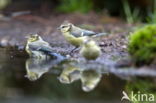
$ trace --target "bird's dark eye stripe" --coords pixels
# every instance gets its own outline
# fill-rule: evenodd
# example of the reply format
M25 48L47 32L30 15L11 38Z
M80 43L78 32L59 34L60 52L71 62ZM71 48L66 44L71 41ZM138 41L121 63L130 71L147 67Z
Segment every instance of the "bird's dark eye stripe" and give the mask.
M62 28L68 27L66 26L62 26Z

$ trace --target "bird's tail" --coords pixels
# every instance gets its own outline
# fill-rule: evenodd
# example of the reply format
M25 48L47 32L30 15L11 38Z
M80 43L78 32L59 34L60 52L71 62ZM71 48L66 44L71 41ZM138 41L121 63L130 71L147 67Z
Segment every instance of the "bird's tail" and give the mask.
M49 53L48 54L54 59L56 59L60 61L63 61L67 59L66 57L61 55L62 54L56 53L51 53L53 52Z
M104 33L98 33L92 37L98 37L110 35L111 34L107 33L103 32Z
M110 35L109 33L97 33L97 34L92 36L91 39L98 41L102 39L100 38Z

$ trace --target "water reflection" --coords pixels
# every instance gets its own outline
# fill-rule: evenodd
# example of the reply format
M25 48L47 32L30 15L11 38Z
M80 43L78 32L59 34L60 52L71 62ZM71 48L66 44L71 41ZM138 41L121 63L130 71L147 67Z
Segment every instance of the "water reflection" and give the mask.
M87 92L88 92L94 89L100 81L102 76L102 74L95 69L86 69L88 70L84 70L81 74L82 89Z
M58 78L60 82L66 84L70 84L74 82L75 81L76 81L80 80L81 82L82 90L86 92L92 91L97 85L100 81L103 73L100 68L94 68L90 67L90 64L80 63L82 62L77 62L73 63L74 62L64 65L64 67L59 77Z
M59 82L65 84L72 84L73 82L80 81L82 90L86 92L89 92L96 88L102 77L102 75L104 76L105 74L112 73L124 79L129 78L136 76L141 73L142 74L147 73L151 73L149 72L145 72L129 69L121 69L119 68L117 69L113 67L108 65L102 64L95 62L90 62L66 59L66 63L61 61L65 61L65 59L64 59L57 57L58 58L48 59L37 59L31 58L27 59L25 64L26 70L27 73L25 77L27 77L30 81L34 81L38 79L44 74L50 71L56 70L60 70L58 78ZM152 74L153 72L155 76L155 74L153 71ZM124 74L127 73L127 75ZM55 70L54 68L55 66ZM53 71L52 73L54 73Z
M56 68L57 69L61 67L60 73L58 79L61 83L66 84L70 84L76 81L80 80L81 82L82 90L86 92L88 92L94 89L100 81L102 76L102 68L97 67L98 64L95 63L81 62L71 60L67 60L69 61L63 63L62 61L66 60L64 59L57 58L55 59L42 59L30 58L26 60L25 65L26 69L26 73L25 77L26 77L31 81L35 81L41 77L44 74L48 72L55 66Z
M109 66L107 64L97 63L96 61L92 62L78 61L74 61L70 60L61 62L56 60L33 60L32 58L26 59L27 56L24 57L23 53L15 51L16 55L12 55L15 57L10 58L9 52L4 51L0 51L0 57L1 55L0 64L0 68L1 66L0 73L0 103L40 103L38 102L50 103L54 102L59 103L77 103L81 102L86 103L117 103L121 102L122 93L123 89L129 95L133 90L137 94L139 90L142 93L148 93L156 95L156 85L154 81L145 82L148 75L155 80L156 74L155 69L150 70L145 68L146 69L124 68L113 68L113 65ZM122 80L116 77L116 75L124 78L127 76L134 77L130 82L129 80L126 86L126 80ZM27 78L24 78L24 74L28 76L33 75L32 80L37 80L36 82L32 82L27 80ZM137 80L133 82L134 78L142 79L141 83ZM86 93L82 91L91 91L90 93ZM109 71L110 75L108 77L107 74ZM3 97L4 99L5 102L3 102ZM15 53L13 52L11 55ZM42 77L44 74L44 78ZM59 79L56 78L59 77Z
M67 61L65 62L61 62L64 61L64 59L38 59L28 58L25 64L26 68L26 72L27 72L26 76L30 81L34 81L38 79L44 74L50 71L52 71L51 73L55 73L53 71L56 70L60 71L59 72L58 75L58 79L60 83L67 84L72 84L73 82L80 81L81 83L81 87L83 91L87 92L91 91L96 88L102 77L102 75L104 76L105 74L112 73L118 76L121 76L119 77L124 79L128 78L131 78L137 76L141 76L139 75L141 72L142 76L144 73L149 73L151 72L146 72L141 69L140 70L130 69L122 69L118 68L118 69L102 64L100 64L96 62L87 62L72 60L66 60ZM155 72L153 72L151 73L155 75ZM55 66L55 70L54 68Z
M28 60L27 58L25 65L27 74L24 76L27 77L30 81L34 81L40 78L43 74L47 72L54 66L58 64L64 60L62 59L58 59L60 58L54 59L41 59L29 58Z
M68 64L69 65L66 65L64 69L62 71L59 77L58 78L60 82L65 84L69 84L75 81L80 79L80 75L81 69L78 67L76 67L72 65Z

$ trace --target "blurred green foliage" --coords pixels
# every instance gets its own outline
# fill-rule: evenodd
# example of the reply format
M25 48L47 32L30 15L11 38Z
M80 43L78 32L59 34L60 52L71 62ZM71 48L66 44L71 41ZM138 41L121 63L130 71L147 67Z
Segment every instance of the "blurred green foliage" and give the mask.
M57 7L57 10L63 12L68 13L75 12L86 13L92 10L93 6L93 4L92 0L61 0L61 4Z
M97 13L102 13L102 12L106 13L103 15L116 16L122 17L124 14L125 18L129 24L141 22L156 23L156 0L5 0L0 0L0 10L3 10L4 12L8 12L7 10L13 11L30 10L37 10L46 11L47 13L48 9L51 13L52 9L62 13L72 13L74 12L87 13L93 10L94 11ZM12 1L10 6L7 5L11 3L9 2Z
M131 35L129 39L129 43L128 50L130 54L132 57L132 58L137 65L146 64L150 64L156 60L156 25L152 24L154 25L148 25L138 30L137 30L133 33Z
M151 24L156 23L156 0L154 0L153 3L153 9L149 10L148 13L147 22L149 23L153 23Z
M134 8L134 10L131 9L129 4L127 0L121 0L123 1L123 5L124 11L126 18L127 22L130 24L141 21L141 19L139 15L140 10L138 8Z
M8 4L12 1L10 0L0 0L0 10L4 9L7 5L8 7Z

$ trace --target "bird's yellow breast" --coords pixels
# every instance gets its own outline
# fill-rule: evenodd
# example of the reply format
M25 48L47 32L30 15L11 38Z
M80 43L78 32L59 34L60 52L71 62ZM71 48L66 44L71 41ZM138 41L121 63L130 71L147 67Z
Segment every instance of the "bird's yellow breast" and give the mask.
M82 56L83 56L88 60L94 60L98 57L100 56L101 52L100 46L99 48L97 45L93 45L91 46L86 46L88 47L84 46L83 46L80 52Z
M28 54L31 55L31 50L30 52L28 44L27 42L25 49Z
M86 38L87 37L75 37L68 32L64 33L63 34L66 40L70 43L75 46L81 46L81 45Z

